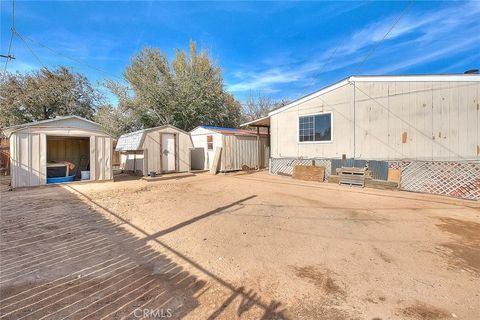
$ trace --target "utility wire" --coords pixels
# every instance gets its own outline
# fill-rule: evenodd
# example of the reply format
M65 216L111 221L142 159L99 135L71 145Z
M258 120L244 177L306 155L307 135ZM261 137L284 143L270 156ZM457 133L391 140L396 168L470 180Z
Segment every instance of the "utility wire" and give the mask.
M9 60L11 59L11 54L13 42L13 40L15 32L15 0L12 0L12 22L10 39L8 49L7 57L5 62L3 76L6 77L6 72Z
M365 63L374 53L376 50L383 42L399 22L405 15L413 6L415 2L415 0L411 0L407 5L388 30L384 35L382 39L369 51L365 57L356 68L355 73L359 72L358 71Z
M318 72L318 74L321 74L325 68L330 62L336 54L341 45L345 42L340 39L337 43L336 47L335 48L332 53L327 59ZM366 1L365 7L365 11L367 7L368 8L369 5L373 3L373 0L369 1ZM359 15L355 16L357 17L361 16Z
M39 57L30 46L27 41L26 41L22 35L15 31L15 34L23 41L30 52L36 59L42 67L46 68L46 66L41 60Z
M47 49L57 55L70 60L77 63L78 64L97 71L109 76L112 77L116 78L120 80L124 79L116 75L110 73L102 69L92 65L88 64L81 60L76 58L73 58L64 54L63 54L56 50L48 46L37 40L31 38L24 35L23 38L42 47ZM20 35L17 31L16 34L20 36Z

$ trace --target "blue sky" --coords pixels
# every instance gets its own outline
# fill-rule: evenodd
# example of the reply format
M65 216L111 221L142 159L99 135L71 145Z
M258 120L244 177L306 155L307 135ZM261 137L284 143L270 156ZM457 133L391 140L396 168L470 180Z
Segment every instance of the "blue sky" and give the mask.
M361 65L366 56L381 40L409 2L374 2L370 1L342 2L166 2L57 1L50 2L16 0L16 28L19 33L42 43L64 55L105 71L101 72L55 54L47 49L27 40L38 60L18 37L14 38L13 53L16 57L8 66L9 71L26 71L39 68L42 64L50 67L65 65L84 74L95 84L121 75L131 56L146 46L158 47L171 58L176 48L187 48L190 38L207 49L223 70L226 89L242 102L250 94L264 94L274 99L287 98L292 100L353 74L460 73L468 69L480 67L480 1L464 2L447 2L417 1L365 63ZM8 46L11 17L11 0L3 0L0 7L1 21L0 53L5 54Z

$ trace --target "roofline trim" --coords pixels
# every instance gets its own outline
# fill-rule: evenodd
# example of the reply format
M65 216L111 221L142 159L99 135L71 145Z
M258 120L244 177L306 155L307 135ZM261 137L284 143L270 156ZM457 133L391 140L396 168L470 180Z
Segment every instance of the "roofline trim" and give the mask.
M480 81L480 74L439 74L433 75L425 74L423 75L378 75L356 76L352 76L348 78L352 82L393 82L412 81L412 79L419 78L421 82L428 81L437 82L448 81L461 82Z
M277 114L287 110L300 104L315 98L323 94L327 93L336 89L344 86L350 83L348 78L347 78L328 86L323 88L317 91L298 99L283 107L273 111L269 112L268 116L270 117Z
M242 124L239 126L242 127L247 126L253 123L264 120L269 119L270 117L268 114L267 116L253 120Z
M14 133L20 130L27 129L25 128L32 127L40 126L43 124L58 121L69 119L76 119L90 123L96 126L100 129L99 131L103 133L107 136L111 137L111 135L106 132L101 125L95 122L76 115L72 115L68 116L58 116L54 118L21 124L12 126L2 129L2 132L4 132L6 137L8 138Z
M158 127L147 128L131 132L123 134L119 137L119 139L123 136L127 136L136 134L148 132L168 127L169 128L180 131L181 132L186 134L190 134L189 133L172 125L168 124L164 124L166 125L156 126Z
M446 81L463 82L480 81L480 74L421 74L419 75L380 75L350 76L331 85L322 88L312 93L300 98L281 108L270 112L267 116L272 116L287 110L293 107L336 89L348 84L352 84L356 82L399 82L414 81L427 82L439 82Z

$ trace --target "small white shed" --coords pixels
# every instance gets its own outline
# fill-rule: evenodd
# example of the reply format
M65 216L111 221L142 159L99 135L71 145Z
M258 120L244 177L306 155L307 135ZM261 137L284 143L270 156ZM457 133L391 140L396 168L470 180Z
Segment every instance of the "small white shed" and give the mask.
M227 128L211 126L200 126L189 132L192 138L194 149L191 155L192 170L208 170L212 167L217 147L222 147L220 159L220 171L223 172L229 171L242 170L244 166L257 169L266 167L269 155L268 139L268 135L264 134L258 134L252 131L233 128Z
M147 176L152 171L158 174L170 172L186 172L190 170L190 151L193 147L190 136L187 132L170 125L164 125L158 127L145 129L122 135L118 141L115 150L120 152L120 168L126 171L137 172Z
M111 165L112 151L112 138L95 122L76 116L66 116L47 120L34 122L10 127L3 130L10 142L11 182L13 188L22 187L44 185L48 183L64 182L81 179L81 171L83 171L83 179L94 180L109 180L113 178Z

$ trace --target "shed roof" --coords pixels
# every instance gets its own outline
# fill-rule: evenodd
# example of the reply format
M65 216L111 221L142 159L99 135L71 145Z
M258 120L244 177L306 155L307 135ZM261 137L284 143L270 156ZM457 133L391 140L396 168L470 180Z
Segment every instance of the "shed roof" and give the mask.
M10 137L11 134L17 131L30 127L36 127L48 124L51 124L55 122L60 122L71 119L82 121L94 126L98 128L95 130L104 131L100 124L76 115L71 115L69 116L58 116L54 118L50 119L43 120L17 125L12 126L2 129L3 132L6 137Z
M125 134L120 136L117 143L115 150L118 151L131 151L142 150L143 141L146 133L151 131L158 130L166 128L170 128L182 133L187 134L188 133L174 126L166 124L161 126L150 128L140 130Z
M139 150L140 150L142 145L145 131L144 130L140 130L138 131L126 134L120 136L117 142L115 150L118 151Z
M241 135L256 135L258 134L254 131L241 129L233 128L229 128L214 126L204 125L200 126L196 128L202 128L215 132L222 134Z

